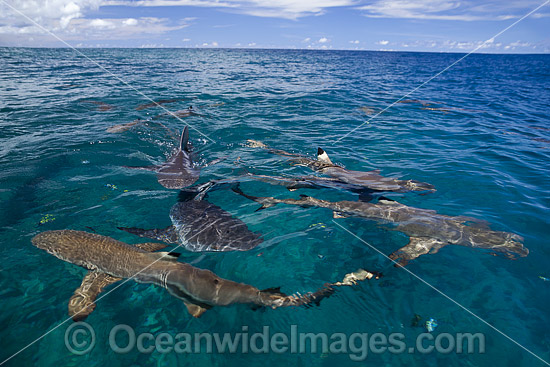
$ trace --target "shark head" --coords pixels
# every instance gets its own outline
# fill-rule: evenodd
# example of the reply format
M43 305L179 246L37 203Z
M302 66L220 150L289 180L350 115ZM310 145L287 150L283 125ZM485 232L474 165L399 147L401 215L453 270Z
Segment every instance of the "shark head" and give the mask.
M187 264L177 263L177 268L167 274L166 279L165 286L172 295L182 300L187 304L195 304L207 309L213 306L224 306L236 303L250 303L261 304L260 291L255 287L221 278L209 270L199 269Z

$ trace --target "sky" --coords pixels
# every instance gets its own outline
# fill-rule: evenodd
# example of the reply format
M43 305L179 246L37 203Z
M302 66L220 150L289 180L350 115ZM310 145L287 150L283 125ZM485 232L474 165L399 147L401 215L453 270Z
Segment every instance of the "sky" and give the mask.
M142 47L243 48L331 49L446 52L468 52L482 45L478 52L493 53L550 53L550 2L496 38L494 36L548 0L308 0L293 1L289 0L0 0L0 46L67 47L60 39L75 47Z

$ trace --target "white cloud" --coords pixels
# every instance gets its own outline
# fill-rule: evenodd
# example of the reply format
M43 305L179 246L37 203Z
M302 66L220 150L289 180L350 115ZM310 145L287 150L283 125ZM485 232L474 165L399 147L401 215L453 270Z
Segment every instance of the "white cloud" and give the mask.
M422 40L408 41L401 43L401 47L406 48L410 48L414 50L424 50L428 48L435 51L453 51L468 52L475 49L484 50L484 52L496 52L511 51L520 49L523 51L530 51L536 49L536 45L528 42L517 41L508 44L504 44L501 42L496 42L492 39L485 41L467 41L445 40L444 41L438 40Z
M102 19L93 19L88 23L91 27L99 29L112 29L116 28L115 24L112 22L108 20ZM123 25L124 23L126 21L123 21Z
M312 38L308 37L304 39L303 42L309 42L312 40L310 39Z
M330 41L325 37L323 37L319 39L318 42L321 43L326 43Z
M522 5L518 2L514 3L490 0L481 5L473 1L443 0L376 0L371 4L359 7L358 9L365 11L364 15L369 17L382 18L397 18L420 19L445 20L471 21L482 20L504 20L518 17L516 15L510 15L510 11L515 11L529 6L529 0Z
M389 41L385 40L381 40L377 42L377 44L382 45L384 46L389 44Z
M138 22L137 20L133 18L130 18L123 21L124 26L125 25L130 26L134 26L138 24Z
M358 44L361 42L358 40L351 40L353 41L349 41L349 43L354 44Z
M132 18L116 19L92 19L76 18L72 19L66 27L62 29L59 28L52 30L57 36L66 41L85 41L86 46L94 46L88 41L97 40L113 40L136 39L148 35L156 35L187 27L187 24L180 24L172 25L170 20L163 18L145 17L136 19ZM51 36L38 27L33 25L28 25L19 23L14 26L9 25L5 26L0 26L0 42L9 45L50 45L53 41ZM28 37L32 35L32 40Z
M47 1L37 0L14 0L10 2L11 8L5 4L0 2L0 22L3 26L21 28L29 27L31 23L26 17L50 30L56 30L65 29L73 19L80 18L87 11L98 9L102 0L51 0ZM18 10L13 10L12 7Z
M528 42L522 42L518 40L518 41L510 43L509 45L512 47L528 47L532 46L532 44Z
M94 46L89 41L139 38L144 35L160 34L183 28L189 25L185 22L192 20L187 18L175 24L170 20L166 18L145 17L139 18L99 18L85 19L86 13L97 10L102 4L102 0L14 0L9 3L17 10L13 10L4 3L0 1L0 43L4 45L32 45L56 45L60 44L46 31L51 32L65 41L78 41L87 46Z
M113 5L121 5L147 7L170 6L186 6L209 7L225 8L232 11L260 17L269 17L291 19L296 19L307 16L324 14L327 9L335 7L340 7L356 5L358 0L302 0L298 1L290 0L227 0L223 1L209 0L139 0L135 1L131 0L106 0L101 3L106 6Z
M189 42L192 40L188 38L185 38L181 40L184 42Z
M135 19L131 18L127 19L95 19L91 20L85 19L76 19L72 21L67 30L78 35L85 36L86 39L124 39L140 37L140 36L154 34L162 34L170 31L177 30L187 27L187 24L171 25L169 19L164 18L146 17Z
M252 42L247 45L251 47L257 46L256 45L256 43L254 42Z

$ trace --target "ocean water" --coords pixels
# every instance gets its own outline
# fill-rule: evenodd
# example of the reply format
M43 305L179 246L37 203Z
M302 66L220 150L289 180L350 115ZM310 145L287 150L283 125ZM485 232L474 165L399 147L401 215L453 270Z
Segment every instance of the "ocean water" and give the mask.
M289 365L312 366L354 365L463 366L543 366L542 362L520 346L550 362L550 282L539 277L550 278L550 55L472 55L405 98L425 102L398 103L367 123L368 119L464 55L456 54L329 51L251 50L123 49L84 50L0 48L0 58L0 363L16 353L5 365L66 366L174 365L193 366ZM492 256L485 250L451 246L412 261L407 269L468 309L471 314L374 250L388 254L406 244L409 238L378 223L358 218L342 218L335 221L369 244L360 241L336 225L329 210L280 205L256 212L259 205L226 189L211 192L208 200L246 222L250 229L264 234L264 244L248 252L196 254L182 250L181 260L211 270L222 277L264 288L281 286L286 293L313 291L360 268L384 272L384 278L341 288L317 307L255 310L243 305L213 308L197 320L189 316L182 302L156 286L127 282L103 298L86 321L95 332L95 347L79 356L66 347L68 301L86 270L62 261L32 246L30 240L38 232L57 229L94 231L130 243L147 242L116 227L164 228L170 224L169 211L179 192L161 187L152 173L122 167L161 164L177 146L176 131L183 129L183 122L162 115L160 107L136 110L137 105L150 102L143 95L155 99L185 99L164 106L172 112L193 105L200 115L182 118L191 128L191 141L202 169L200 181L239 176L245 169L257 174L298 176L311 173L307 168L290 166L285 158L246 146L246 139L257 139L275 148L314 157L317 147L324 147L333 161L355 170L380 169L382 175L430 182L438 191L423 196L417 193L385 194L402 203L451 215L466 215L489 221L494 229L523 235L529 256L515 260ZM114 351L109 336L116 325L129 325L136 334L223 333L250 335L268 329L269 333L324 333L330 338L341 332L349 341L354 333L402 334L407 347L403 353L360 353L362 340L359 336L345 354L341 350L256 353L239 348L235 353L208 352L207 344L191 353ZM432 334L483 333L485 353L425 353L408 349L425 330L421 324L432 317L439 325ZM326 189L289 191L281 187L247 182L240 187L251 195L287 198L305 194L329 200L357 200L356 194ZM108 133L106 128L138 119L147 120L122 133ZM522 346L516 344L472 315L476 314ZM121 333L115 339L123 347L129 340ZM213 166L206 163L223 156L227 159ZM418 326L411 325L415 314L423 319ZM340 139L362 123L361 128Z

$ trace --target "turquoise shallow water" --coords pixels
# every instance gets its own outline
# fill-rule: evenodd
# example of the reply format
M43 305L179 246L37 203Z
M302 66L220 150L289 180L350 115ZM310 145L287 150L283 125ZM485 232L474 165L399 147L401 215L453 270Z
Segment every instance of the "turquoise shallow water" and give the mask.
M346 354L330 353L208 354L114 353L109 346L108 334L116 324L127 324L140 333L240 332L248 325L250 335L268 325L272 333L290 333L291 324L303 332L404 334L409 345L424 329L410 326L415 314L438 320L436 333L485 333L485 354L370 353L363 364L425 366L543 366L540 361L402 269L395 269L387 259L334 224L330 211L280 205L255 213L258 205L225 189L212 192L208 198L266 236L263 245L249 252L196 254L183 252L182 259L222 276L263 288L279 286L288 293L312 291L361 267L384 272L384 278L340 290L318 307L254 311L243 305L211 309L199 319L190 318L181 302L158 287L128 282L98 302L97 310L86 320L96 331L96 344L90 353L78 357L65 348L64 335L71 322L55 328L67 318L67 301L86 271L32 247L29 240L40 231L66 228L98 232L132 244L145 241L115 229L119 226L164 227L170 224L168 212L177 199L177 191L162 188L150 172L128 170L121 166L159 164L170 155L178 141L156 122L175 130L183 127L180 121L164 117L115 135L105 131L109 126L149 118L164 112L158 108L135 110L148 100L74 51L62 49L0 49L0 317L0 362L51 330L48 334L5 364L10 365L252 365L281 363L322 366L355 364ZM467 215L489 221L494 229L521 234L531 254L515 261L489 255L488 251L452 246L411 262L407 268L545 360L550 360L550 284L538 276L550 277L549 263L550 165L550 57L546 55L472 55L406 98L432 102L428 110L418 103L398 103L343 140L338 139L387 106L462 56L457 54L240 50L81 50L113 74L153 99L188 98L165 106L173 112L193 104L201 115L183 119L209 138L190 132L201 165L227 155L223 162L203 169L200 181L239 175L243 166L254 173L298 175L309 173L306 168L289 166L285 159L245 145L246 139L262 140L270 146L313 157L318 146L324 147L334 161L356 170L381 169L382 175L421 180L436 185L437 192L427 195L412 193L387 195L408 205L435 210L446 215ZM336 221L387 255L407 243L407 237L375 223L353 217ZM258 183L243 183L243 190L259 196L297 197L300 193L331 200L356 200L355 194L326 190L303 190L291 193L282 188ZM39 225L48 213L55 220ZM114 106L107 110L89 100Z

